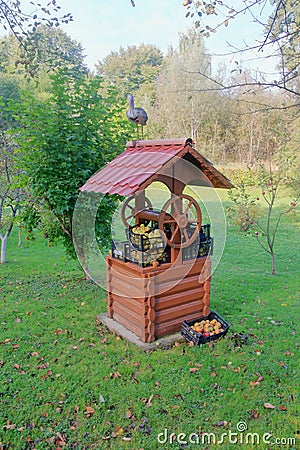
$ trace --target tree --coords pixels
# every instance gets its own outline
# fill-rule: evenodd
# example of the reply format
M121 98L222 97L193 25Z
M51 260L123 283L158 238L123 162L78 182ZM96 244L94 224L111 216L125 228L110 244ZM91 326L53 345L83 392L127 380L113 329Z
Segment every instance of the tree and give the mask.
M152 45L141 44L138 48L134 45L125 48L121 47L118 52L112 52L96 65L96 70L97 74L103 77L107 84L117 87L121 97L129 93L134 93L138 91L140 96L147 94L153 98L154 87L154 83L157 77L163 61L163 56L161 51L156 47Z
M15 180L18 173L14 163L13 155L14 153L14 146L11 137L5 133L13 125L13 120L11 112L6 109L11 98L15 102L20 101L20 87L18 78L14 76L1 73L0 78L0 236L1 242L0 263L6 263L6 254L7 242L16 220L17 215L20 209L22 200L24 194L19 186L15 184Z
M0 140L0 238L1 242L0 261L1 265L6 262L7 244L8 239L12 231L22 200L22 189L14 184L15 178L15 170L13 160L13 147L3 131L1 129Z
M261 194L255 199L246 189L242 182L229 196L234 203L229 212L234 218L234 223L239 224L242 232L247 233L251 232L256 239L260 247L271 256L271 272L274 276L276 272L276 242L277 234L281 224L282 217L294 211L300 200L300 179L299 172L300 164L299 155L294 153L294 149L290 146L284 133L281 141L277 142L277 151L274 151L274 142L270 141L268 151L268 168L262 167L258 174L258 182ZM290 201L286 204L280 203L280 192L282 188L290 194Z
M250 16L252 20L261 25L262 35L258 36L255 44L246 44L239 49L235 48L232 50L232 54L243 54L254 50L261 52L265 49L273 49L274 53L279 56L279 66L278 79L270 81L263 74L243 83L244 86L252 87L257 85L281 90L291 97L291 103L287 106L292 107L299 107L299 70L300 60L299 56L300 34L300 4L294 0L271 0L272 12L268 15L264 21L262 12L264 13L266 6L265 0L242 0L235 2L233 7L229 3L221 1L208 2L200 1L188 0L183 3L187 8L187 17L191 17L195 26L203 36L209 37L211 33L215 33L222 26L228 27L233 20L238 20L239 16L246 14ZM227 85L219 85L218 89L222 90L231 88L233 86Z
M129 126L120 104L116 102L116 92L112 89L104 91L102 79L98 77L74 79L68 75L61 73L53 77L53 94L50 100L42 102L25 93L20 104L10 106L14 111L14 116L19 125L16 140L19 146L17 157L19 166L23 168L23 183L36 199L37 211L43 209L40 219L50 240L62 240L67 252L74 255L72 239L72 216L79 189L93 173L118 154L124 147ZM102 205L100 229L102 228L104 238L108 237L107 221L112 209L113 200L108 199ZM102 239L103 246L107 243Z
M181 34L179 38L178 49L171 48L168 52L158 78L156 95L157 99L155 107L156 120L162 124L164 128L163 133L168 136L183 135L192 137L195 140L199 141L203 128L203 124L210 108L209 103L209 94L203 95L199 93L204 84L211 84L211 82L203 79L199 76L199 72L211 75L211 61L206 52L203 40L197 31L193 30L189 30L186 34Z
M14 62L22 66L31 77L35 76L39 73L37 69L38 65L47 61L49 62L49 57L45 60L41 62L41 56L45 57L45 54L41 55L39 42L37 39L38 35L36 33L38 28L46 28L53 29L64 23L68 23L73 20L72 15L69 13L58 16L61 8L58 4L56 0L52 0L43 4L32 0L8 0L4 1L0 0L0 26L7 32L13 36L13 41L18 43L17 55ZM48 51L50 50L50 61L54 51L49 46ZM7 49L3 46L3 53L5 54ZM13 52L16 53L16 47ZM12 54L9 59L12 60Z
M0 57L0 72L12 73L24 77L42 77L48 73L52 73L60 69L68 70L74 77L79 77L87 73L87 68L84 63L83 49L80 43L72 39L62 30L58 28L50 28L44 25L37 27L35 31L29 32L23 40L26 51L20 44L16 37L11 33L0 40L2 51Z
M271 42L278 46L278 50L280 58L279 66L281 71L283 86L290 90L292 93L300 95L300 76L299 72L300 62L300 7L299 2L292 0L274 0L274 12L269 21L267 28L267 34L265 37L265 42Z
M68 13L60 17L57 16L61 8L55 0L48 1L43 4L32 0L29 1L23 0L21 5L21 0L8 0L4 1L0 0L0 23L5 31L11 31L23 46L23 38L26 38L29 30L35 31L36 27L42 24L44 24L50 27L57 26L61 23L67 23L73 20L72 15Z

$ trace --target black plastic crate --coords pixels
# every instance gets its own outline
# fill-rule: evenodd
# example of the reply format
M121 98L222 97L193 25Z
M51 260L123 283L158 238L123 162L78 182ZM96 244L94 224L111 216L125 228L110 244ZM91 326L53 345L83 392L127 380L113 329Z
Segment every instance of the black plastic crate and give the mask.
M212 255L213 244L213 240L210 235L210 224L201 225L201 229L199 234L193 243L189 246L183 249L182 254L184 262L185 261L205 256ZM187 232L191 237L194 232L196 227L190 226L190 228Z
M129 247L128 243L124 242L122 242L112 241L112 245L111 252L113 258L118 259L124 261L126 261L128 253L128 247Z
M207 316L203 316L197 319L190 321L183 321L182 325L181 334L188 342L192 342L196 345L204 344L211 341L218 339L221 337L225 336L230 326L230 324L218 314L214 311L211 311ZM201 333L198 332L191 328L194 324L203 320L207 320L212 321L210 320L216 319L222 326L223 331L219 333L215 334L211 336L205 336Z
M125 230L128 239L128 243L135 249L142 252L146 251L150 248L150 244L149 233L152 230L148 227L147 226L148 231L144 233L135 233L132 229L136 227L132 227L130 228Z
M162 237L158 231L156 237L155 235L156 230L149 227L147 232L141 234L133 232L134 226L129 229L125 230L128 240L128 244L126 256L126 260L134 263L139 265L143 267L151 266L155 261L162 263L170 262L170 251L169 246L166 245Z

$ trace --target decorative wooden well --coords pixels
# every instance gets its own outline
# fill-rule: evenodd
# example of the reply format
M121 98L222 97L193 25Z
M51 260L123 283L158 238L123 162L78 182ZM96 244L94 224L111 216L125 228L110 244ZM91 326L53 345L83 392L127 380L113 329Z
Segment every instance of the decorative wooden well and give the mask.
M228 189L233 187L229 180L213 167L211 163L196 151L191 139L171 139L165 140L134 141L127 143L125 151L88 180L81 190L85 191L118 194L126 197L121 210L122 221L126 229L127 240L120 242L113 241L111 254L107 256L107 272L108 316L134 333L144 342L151 342L158 338L180 330L183 320L192 320L210 312L210 255L212 244L209 224L203 225L201 210L196 200L183 192L187 185L207 186ZM156 181L164 183L170 191L170 198L160 210L155 210L145 193L145 189Z

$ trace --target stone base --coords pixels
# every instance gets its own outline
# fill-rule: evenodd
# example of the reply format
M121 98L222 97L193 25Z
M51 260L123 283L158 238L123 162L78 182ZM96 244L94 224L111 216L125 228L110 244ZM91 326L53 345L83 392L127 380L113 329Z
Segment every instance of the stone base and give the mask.
M136 334L131 331L127 329L122 325L116 321L108 317L107 313L102 314L96 317L97 323L101 323L104 325L113 333L134 344L138 347L145 351L152 350L159 348L169 348L173 346L177 342L181 343L186 341L184 337L178 332L173 334L162 337L151 343L146 343L141 340Z

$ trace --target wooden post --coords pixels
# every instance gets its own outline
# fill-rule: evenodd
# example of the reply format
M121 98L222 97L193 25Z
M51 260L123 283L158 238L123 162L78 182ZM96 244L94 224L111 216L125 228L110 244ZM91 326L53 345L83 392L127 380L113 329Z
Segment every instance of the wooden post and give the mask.
M155 340L155 299L153 291L154 288L153 283L153 278L147 273L146 278L147 282L145 288L144 312L145 316L144 315L145 321L145 342L151 342Z
M108 259L107 257L106 262L107 268L106 272L107 284L107 291L108 295L107 304L108 317L111 318L113 318L114 311L113 308L113 304L112 285L112 269L111 265L112 263L111 259Z
M172 169L173 174L172 181L172 194L173 196L177 196L181 195L185 186L180 180L175 179L174 174L174 165ZM171 251L171 263L175 263L176 260L176 265L181 265L182 263L182 250L179 248L173 248L172 246ZM180 231L179 229L176 235L173 240L174 244L178 244L177 245L181 243L181 238ZM182 212L182 203L178 198L178 201L176 201L176 205L177 211ZM177 214L175 214L174 206L173 205L171 215L172 213L173 217Z
M136 225L140 224L139 223L139 214L137 214L137 213L145 209L145 191L143 190L139 191L138 191L135 196L135 212L137 215L136 218Z
M210 312L210 290L211 274L210 276L211 270L211 262L209 257L208 256L205 264L204 269L205 274L201 274L201 276L203 276L206 278L203 284L203 289L204 293L203 298L203 315L205 316L209 314Z

